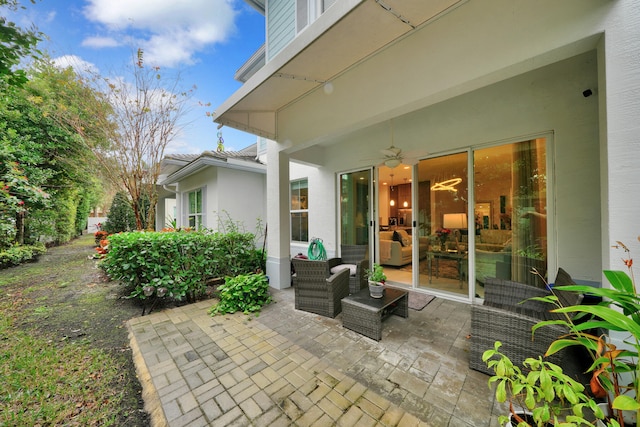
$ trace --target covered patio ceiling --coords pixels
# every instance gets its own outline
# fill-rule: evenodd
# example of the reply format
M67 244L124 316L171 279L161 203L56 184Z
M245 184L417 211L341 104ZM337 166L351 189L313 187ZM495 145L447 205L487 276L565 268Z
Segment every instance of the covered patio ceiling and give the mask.
M295 40L282 50L217 109L214 122L278 141L277 112L293 102L322 87L326 90L331 90L331 81L368 58L429 23L468 0L365 0L342 0L333 4L323 15L297 36Z

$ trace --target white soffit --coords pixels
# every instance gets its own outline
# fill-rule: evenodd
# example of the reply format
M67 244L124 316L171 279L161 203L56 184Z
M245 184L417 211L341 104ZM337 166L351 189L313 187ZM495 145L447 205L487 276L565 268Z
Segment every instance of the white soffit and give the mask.
M272 139L277 139L276 122L276 112L344 72L415 29L424 25L466 0L366 0L352 10L308 44L292 54L289 50L296 40L269 62L278 64L279 56L290 55L290 60L284 58L283 65L266 76L259 72L221 106L217 109L215 122ZM323 18L331 18L330 9L297 37L303 40L306 32L314 31L314 25L327 25Z

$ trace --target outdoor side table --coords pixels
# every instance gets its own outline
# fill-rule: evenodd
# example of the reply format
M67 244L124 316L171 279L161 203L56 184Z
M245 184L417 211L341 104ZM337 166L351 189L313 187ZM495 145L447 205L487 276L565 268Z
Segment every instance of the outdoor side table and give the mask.
M381 339L382 321L393 314L406 318L408 317L408 292L402 290L385 287L383 297L381 298L372 298L369 293L369 289L364 289L356 293L342 299L342 318L343 326L368 337L379 341Z

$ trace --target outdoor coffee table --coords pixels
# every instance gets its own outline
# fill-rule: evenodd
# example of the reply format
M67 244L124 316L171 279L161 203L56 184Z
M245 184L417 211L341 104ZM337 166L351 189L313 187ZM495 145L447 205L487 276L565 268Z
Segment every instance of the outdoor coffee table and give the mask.
M408 317L408 292L393 288L385 287L382 298L372 298L367 288L342 299L342 318L343 326L368 337L379 341L381 339L382 321L393 314L406 318Z

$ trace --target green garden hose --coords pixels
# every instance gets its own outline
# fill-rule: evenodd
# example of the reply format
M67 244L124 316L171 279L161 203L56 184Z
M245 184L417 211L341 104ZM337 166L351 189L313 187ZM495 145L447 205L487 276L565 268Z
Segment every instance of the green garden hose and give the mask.
M313 238L309 246L308 251L308 258L311 260L326 260L327 258L326 251L324 247L321 239L317 238Z

